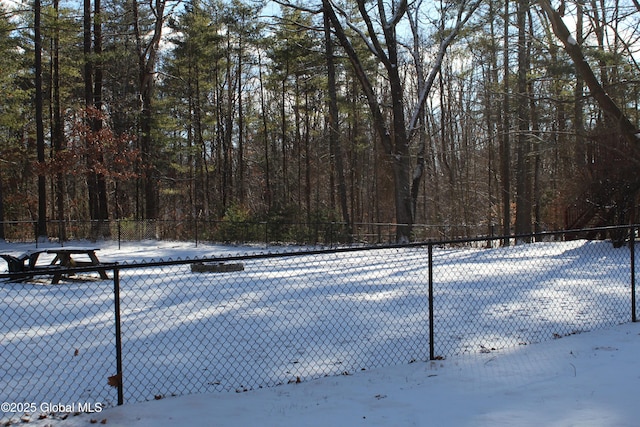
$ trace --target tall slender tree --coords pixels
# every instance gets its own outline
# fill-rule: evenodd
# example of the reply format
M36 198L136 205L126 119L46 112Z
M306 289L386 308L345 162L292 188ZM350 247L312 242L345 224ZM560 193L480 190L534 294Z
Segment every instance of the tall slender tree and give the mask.
M53 5L53 9L55 13L55 25L53 30L52 43L52 71L51 76L52 98L51 130L52 146L55 153L60 153L64 145L64 126L62 118L62 110L60 88L61 84L60 71L60 21L59 0L54 0ZM66 233L64 219L64 199L65 181L64 176L60 170L55 175L55 187L54 208L53 210L58 221L58 232L60 240L66 240Z
M138 90L140 101L140 128L139 132L140 146L144 170L143 175L143 189L145 205L144 212L145 219L156 219L159 213L158 200L158 174L156 168L157 164L158 148L157 144L154 140L153 129L154 111L153 107L156 66L159 58L162 35L166 17L165 10L170 0L151 0L148 4L152 18L149 29L144 24L137 0L130 0L133 22L133 27L138 64Z
M44 105L42 55L41 3L41 0L34 0L34 48L35 96L36 146L37 144L37 160L40 165L38 176L38 206L37 229L37 239L42 242L48 238L47 225L47 209L46 186L46 178L44 174L45 152L44 120L43 111Z
M532 230L531 226L532 214L531 173L530 134L529 98L527 82L530 62L527 37L526 19L529 6L528 0L518 0L516 14L517 15L518 43L517 49L518 53L517 86L517 120L518 124L517 145L516 190L516 217L515 230L516 234L530 234Z
M11 12L2 4L0 8L0 67L3 71L0 75L0 108L3 112L0 116L0 241L5 239L5 196L11 193L5 192L5 183L11 175L13 162L9 155L14 136L20 133L22 127L21 106L30 104L26 98L26 91L22 88L17 87L15 80L17 76L21 75L23 67L18 58L22 58L21 49L17 49L19 42L14 33L15 25L10 20Z
M339 115L337 97L336 68L334 54L334 43L332 38L330 20L326 9L330 7L328 0L323 0L323 26L325 38L325 51L327 72L328 100L328 126L330 145L332 149L332 157L335 162L336 172L337 178L338 196L340 203L340 210L342 214L342 219L347 226L347 232L350 236L352 232L352 226L348 208L342 149L341 145L338 118Z
M511 71L509 51L510 53L510 39L509 35L510 23L510 14L509 1L505 1L503 19L504 24L503 37L503 82L502 117L500 136L500 169L501 187L503 236L508 236L511 232L511 139L510 137L511 118L510 104L511 106L510 85L510 77ZM502 244L506 246L509 244L509 238L504 238Z
M101 59L102 51L102 41L101 4L100 0L94 0L94 6L92 11L91 0L83 0L83 33L85 108L102 111L102 94L103 76ZM95 238L102 233L108 233L108 227L102 227L101 223L109 218L106 181L104 175L99 171L104 160L99 154L100 150L93 146L93 138L88 137L85 142L87 146L87 180L89 216L92 221L92 233ZM103 126L100 114L88 114L87 118L90 122L90 128L93 133L99 133ZM92 153L96 153L95 157Z

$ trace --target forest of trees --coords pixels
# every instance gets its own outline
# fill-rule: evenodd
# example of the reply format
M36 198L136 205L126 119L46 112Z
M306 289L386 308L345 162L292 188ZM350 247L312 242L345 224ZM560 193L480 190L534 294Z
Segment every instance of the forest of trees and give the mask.
M0 221L36 220L38 236L47 236L46 220L91 220L99 222L117 219L275 221L365 223L397 223L396 241L408 241L416 224L507 234L634 222L640 182L638 167L640 80L640 3L636 0L350 0L285 0L269 3L247 0L17 0L0 2Z

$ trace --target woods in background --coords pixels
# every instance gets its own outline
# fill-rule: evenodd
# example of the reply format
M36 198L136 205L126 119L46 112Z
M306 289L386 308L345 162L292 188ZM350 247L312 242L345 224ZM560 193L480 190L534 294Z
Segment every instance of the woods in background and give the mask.
M638 57L640 8L635 0L526 1L314 1L265 5L247 0L141 0L36 0L0 4L0 221L49 219L106 221L122 219L271 221L369 223L398 223L396 241L410 241L414 223L507 233L619 224L635 222L640 180L637 173L640 88ZM43 220L37 235L48 235Z

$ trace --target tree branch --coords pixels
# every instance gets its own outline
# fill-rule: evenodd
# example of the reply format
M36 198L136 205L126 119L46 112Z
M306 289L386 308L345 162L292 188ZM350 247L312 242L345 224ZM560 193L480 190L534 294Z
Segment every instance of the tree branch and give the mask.
M357 53L348 38L340 21L336 15L333 4L330 0L322 0L326 5L325 10L334 29L334 32L354 69L356 75L361 84L369 105L377 131L379 132L385 151L389 153L393 153L393 148L390 141L390 132L385 123L385 119L380 108L373 86L366 73L364 67L360 61Z
M374 49L374 54L387 66L389 62L387 55L385 55L384 51L381 45L374 28L370 17L366 10L365 4L365 0L357 0L358 8L363 19L366 25L369 36Z
M434 65L432 66L431 70L419 95L418 102L414 110L408 126L408 140L411 141L418 129L417 125L419 118L420 112L432 87L436 77L440 71L444 57L448 48L464 25L466 24L480 4L482 0L474 0L469 6L465 3L460 6L455 27L451 31L451 32L440 44ZM462 16L465 10L469 10L466 16Z
M395 27L399 22L406 12L407 10L408 4L407 0L401 0L400 4L394 14L391 21L388 25L390 26L388 27Z
M371 53L381 60L381 59L375 47L371 43L363 32L358 27L351 23L349 19L348 20L348 15L343 9L331 2L330 1L329 7L331 7L335 10L337 10L340 15L345 18L345 22L348 27L355 32L367 47Z
M622 111L612 98L609 96L600 83L585 58L580 47L577 42L571 35L562 18L558 12L552 8L549 0L538 0L539 4L542 8L550 21L553 31L557 38L563 42L565 50L569 55L573 61L577 71L583 78L597 102L604 112L619 126L623 136L633 144L637 146L640 142L640 134L636 127Z

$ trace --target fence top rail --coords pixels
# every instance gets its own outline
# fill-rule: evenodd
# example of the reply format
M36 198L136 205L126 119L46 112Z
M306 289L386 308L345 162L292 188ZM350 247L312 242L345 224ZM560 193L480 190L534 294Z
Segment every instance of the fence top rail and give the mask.
M599 232L640 228L640 225L627 225L623 226L612 226L583 229L567 230L497 236L480 236L473 238L447 239L405 243L352 246L333 248L327 248L263 253L226 256L220 257L204 257L167 260L121 263L117 264L118 269L138 268L144 266L161 266L183 264L191 264L195 262L217 262L238 261L250 259L258 259L277 258L352 252L404 248L415 248L432 246L451 245L491 241L512 240L519 240L549 237L580 233Z
M329 254L353 252L371 250L377 250L412 247L425 247L431 245L431 242L420 242L416 243L377 245L357 246L353 246L337 248L329 248L276 252L271 252L255 254L249 254L214 257L201 257L167 260L132 262L128 262L118 263L117 269L126 269L144 267L162 266L186 264L192 264L195 262L218 262L239 261L251 259L258 259L281 258Z

